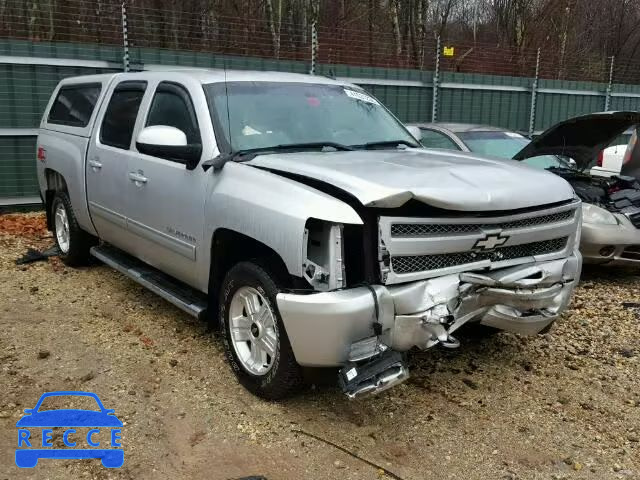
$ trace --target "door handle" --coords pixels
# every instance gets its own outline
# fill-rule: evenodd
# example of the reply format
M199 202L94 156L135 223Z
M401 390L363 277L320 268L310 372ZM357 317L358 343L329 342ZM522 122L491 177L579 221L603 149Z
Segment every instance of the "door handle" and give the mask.
M130 172L129 175L130 180L136 183L137 184L142 184L147 183L148 179L141 173L137 172Z
M96 159L92 160L91 160L88 162L90 167L95 170L98 170L102 168L102 163L100 162Z

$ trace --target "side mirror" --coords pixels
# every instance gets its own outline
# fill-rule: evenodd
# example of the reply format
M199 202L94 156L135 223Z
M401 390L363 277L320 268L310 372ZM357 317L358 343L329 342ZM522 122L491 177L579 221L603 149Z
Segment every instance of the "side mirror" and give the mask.
M422 133L419 127L408 125L410 126L405 126L406 128L413 137L414 137L419 143L422 137Z
M24 409L24 413L25 413L29 414L34 413L34 409L30 408L26 408L28 409Z
M191 170L195 169L200 159L202 151L202 144L188 144L186 136L184 132L174 127L161 125L145 127L140 133L136 141L136 149L141 153L186 164L186 169Z

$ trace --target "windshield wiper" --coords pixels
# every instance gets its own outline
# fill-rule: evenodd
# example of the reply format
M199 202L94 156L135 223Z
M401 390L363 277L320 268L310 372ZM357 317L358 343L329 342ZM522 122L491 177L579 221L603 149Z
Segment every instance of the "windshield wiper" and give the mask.
M360 145L352 145L353 148L370 149L389 147L397 147L398 145L402 145L413 148L417 148L420 147L416 144L406 140L391 140L387 141L382 141L370 142Z
M350 151L354 150L352 147L338 143L332 142L306 142L304 143L300 143L282 144L273 146L250 149L240 150L232 153L233 159L245 161L253 158L259 154L266 154L271 153L292 151L321 150L325 148L332 148L338 151Z
M332 148L337 151L354 151L353 147L333 142L307 142L303 143L282 144L273 146L239 150L226 154L222 154L214 159L203 162L202 166L205 171L212 166L215 170L219 170L228 161L233 161L242 162L249 161L261 154L271 154L281 152L309 151L322 150L325 148Z

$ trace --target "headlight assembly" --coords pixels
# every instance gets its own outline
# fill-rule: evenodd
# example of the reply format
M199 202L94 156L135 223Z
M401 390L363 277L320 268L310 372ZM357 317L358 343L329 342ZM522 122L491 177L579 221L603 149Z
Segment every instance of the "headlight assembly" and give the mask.
M596 224L617 225L618 221L614 215L608 211L600 207L590 204L584 203L582 208L583 212L583 222L586 223Z

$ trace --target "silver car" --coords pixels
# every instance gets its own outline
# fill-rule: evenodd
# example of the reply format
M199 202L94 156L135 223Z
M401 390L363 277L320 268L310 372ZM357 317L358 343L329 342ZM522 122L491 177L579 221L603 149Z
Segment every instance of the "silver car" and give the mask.
M413 125L421 129L421 143L428 148L448 149L507 159L519 159L531 166L548 170L566 179L583 201L583 223L580 247L585 263L625 265L640 265L640 182L634 176L615 176L608 178L590 175L589 168L595 163L598 152L620 134L639 121L639 114L632 112L606 112L577 117L555 125L538 136L532 141L519 133L502 128L482 125L450 123L426 123Z
M413 135L376 99L357 86L325 77L271 72L186 70L155 71L65 78L55 90L42 118L38 135L37 173L49 224L65 264L82 265L92 255L187 312L219 328L229 363L244 387L267 399L283 398L303 386L303 367L340 367L339 382L349 398L380 392L407 379L407 350L460 346L454 334L467 323L523 334L545 332L567 307L582 270L578 247L582 204L566 181L546 172L468 154L423 150Z

